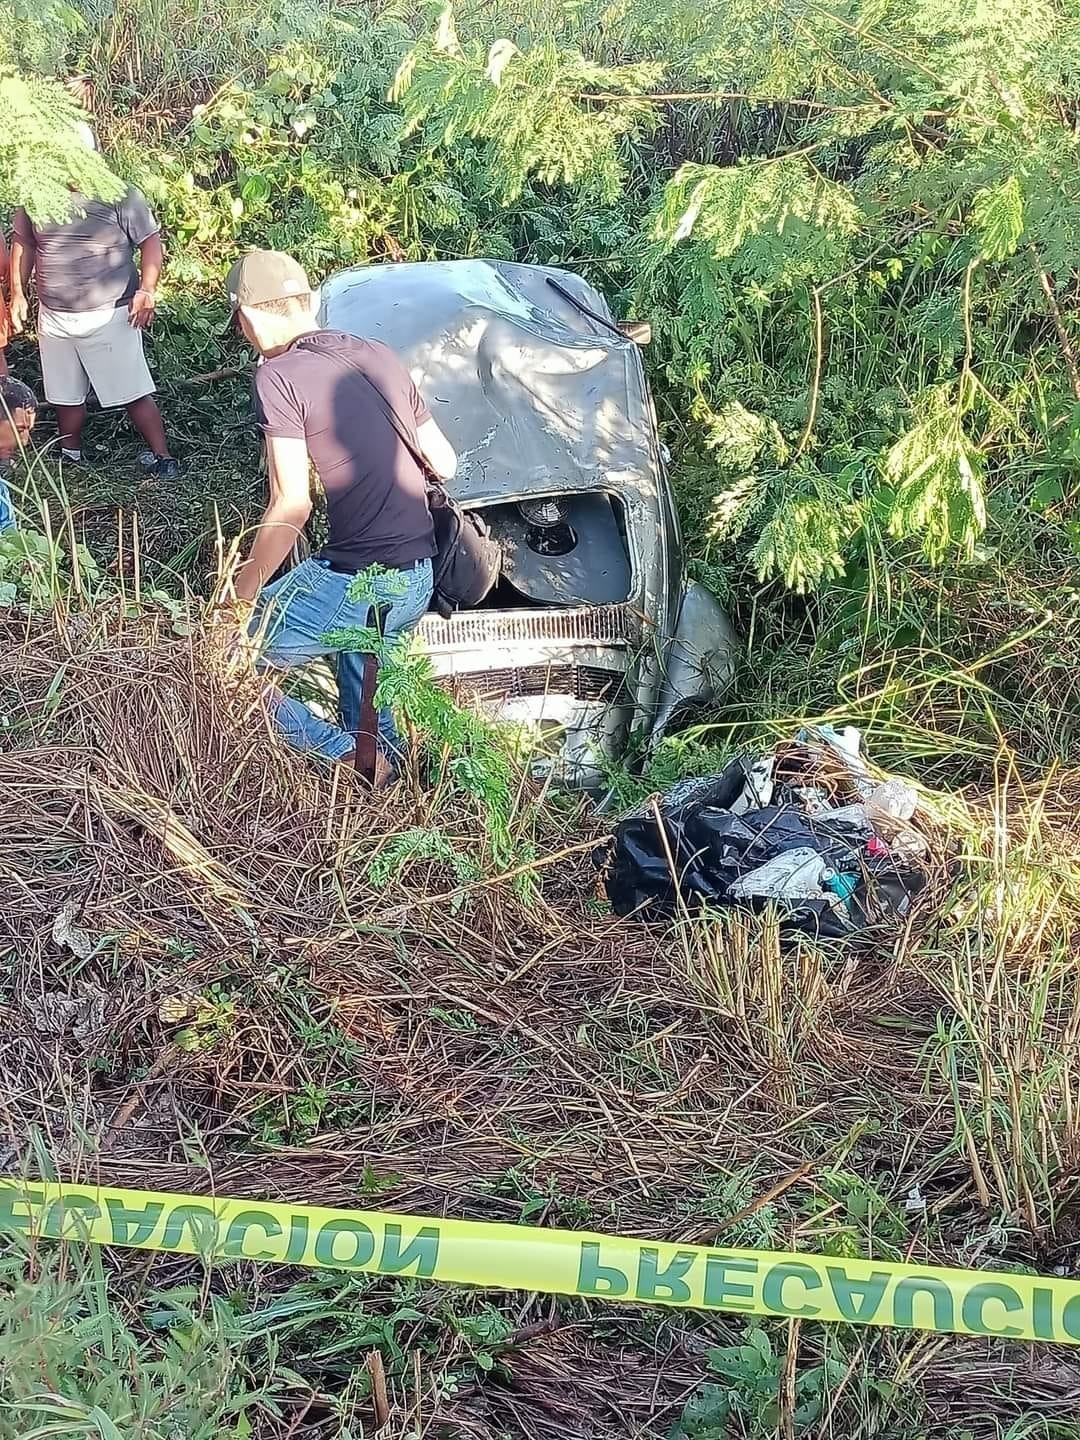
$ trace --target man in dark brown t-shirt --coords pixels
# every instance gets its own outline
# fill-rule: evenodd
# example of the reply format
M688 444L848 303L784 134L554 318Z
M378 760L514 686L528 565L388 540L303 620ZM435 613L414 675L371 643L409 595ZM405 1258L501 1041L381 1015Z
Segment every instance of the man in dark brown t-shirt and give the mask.
M348 649L347 632L369 627L374 606L383 611L382 636L390 639L416 626L431 600L435 542L427 503L425 468L438 479L451 479L457 459L399 359L383 344L317 328L309 279L297 262L279 252L253 251L236 263L228 279L229 297L240 328L261 357L254 383L257 416L266 440L271 495L249 554L238 570L234 588L240 602L259 601L253 628L261 633L263 661L286 669L328 654L337 654L342 728L328 724L294 699L275 695L275 718L290 744L335 760L352 760L359 726L359 683L364 657ZM325 548L272 584L266 583L285 561L312 511L308 466L313 464L326 495L329 533ZM392 764L397 740L387 711L378 717L383 762ZM378 566L358 598L349 598L356 575Z
M398 357L385 345L338 332L316 331L299 336L285 351L263 362L257 369L254 386L258 422L267 441L303 442L326 495L329 536L321 557L354 574L372 563L402 569L435 555L433 527L426 497L426 475L387 419L386 406L390 406L412 444L420 449L422 430L433 422L429 411Z

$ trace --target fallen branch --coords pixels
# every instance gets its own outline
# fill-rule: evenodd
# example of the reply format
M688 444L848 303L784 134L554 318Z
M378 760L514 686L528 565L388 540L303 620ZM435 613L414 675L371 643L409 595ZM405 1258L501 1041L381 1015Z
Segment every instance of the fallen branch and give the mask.
M371 1385L371 1396L375 1413L376 1428L380 1429L387 1424L390 1416L390 1409L384 1364L381 1352L373 1349L367 1354L365 1366L369 1376Z
M189 377L174 379L170 383L176 386L197 386L209 384L218 380L229 378L241 378L250 375L253 367L249 365L227 367Z
M1064 316L1058 303L1052 278L1042 266L1037 250L1033 244L1028 247L1037 271L1041 285L1047 300L1047 306L1059 343L1075 400L1080 401L1080 364L1064 321Z
M530 872L547 867L574 854L612 844L612 837L599 836L591 838L538 859L529 861L489 878L465 884L451 891L428 898L418 899L406 905L398 906L379 917L379 923L400 920L420 906L424 907L451 901L480 889L487 889Z
M781 1195L788 1189L806 1176L822 1162L815 1160L804 1164L777 1183L735 1214L720 1222L715 1233L719 1234L748 1218Z
M127 1100L119 1107L110 1120L106 1130L99 1143L99 1150L102 1154L107 1150L120 1131L124 1129L145 1100L149 1089L162 1075L176 1056L175 1047L169 1045L162 1050L142 1080L136 1084Z

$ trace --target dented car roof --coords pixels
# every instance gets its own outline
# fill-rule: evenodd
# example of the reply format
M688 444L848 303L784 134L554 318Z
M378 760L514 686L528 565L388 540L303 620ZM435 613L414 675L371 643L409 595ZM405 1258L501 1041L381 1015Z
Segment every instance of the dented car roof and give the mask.
M323 324L387 343L403 358L440 426L459 452L459 472L452 489L465 502L553 490L610 489L643 506L656 507L659 466L651 408L638 346L618 332L603 297L577 275L551 268L474 259L456 261L376 265L341 271L321 287ZM585 308L581 310L555 286L559 286Z

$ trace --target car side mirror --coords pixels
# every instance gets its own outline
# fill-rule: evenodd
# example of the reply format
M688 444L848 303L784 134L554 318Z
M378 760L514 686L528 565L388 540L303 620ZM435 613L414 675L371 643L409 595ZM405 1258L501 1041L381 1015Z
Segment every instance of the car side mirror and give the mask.
M618 324L618 328L623 335L634 343L641 347L649 346L652 338L651 324L646 321L625 321Z

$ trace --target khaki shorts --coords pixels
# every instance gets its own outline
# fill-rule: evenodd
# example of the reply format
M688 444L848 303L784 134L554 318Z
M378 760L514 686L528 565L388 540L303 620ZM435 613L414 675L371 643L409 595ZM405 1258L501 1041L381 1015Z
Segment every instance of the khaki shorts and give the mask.
M47 401L52 405L77 406L85 402L91 386L102 408L122 407L154 392L154 383L144 356L142 332L129 324L127 305L85 312L55 312L39 309L38 336L44 390Z

